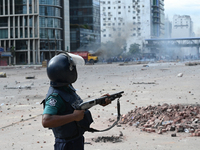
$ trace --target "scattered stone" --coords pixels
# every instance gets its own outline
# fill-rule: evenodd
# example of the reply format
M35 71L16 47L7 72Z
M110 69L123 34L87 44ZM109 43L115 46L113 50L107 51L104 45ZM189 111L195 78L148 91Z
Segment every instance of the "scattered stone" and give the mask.
M27 79L35 79L35 76L29 76L27 77L25 78Z
M171 134L171 137L176 137L176 133L172 133L174 134Z
M178 77L182 77L183 75L183 73L180 73L176 76Z

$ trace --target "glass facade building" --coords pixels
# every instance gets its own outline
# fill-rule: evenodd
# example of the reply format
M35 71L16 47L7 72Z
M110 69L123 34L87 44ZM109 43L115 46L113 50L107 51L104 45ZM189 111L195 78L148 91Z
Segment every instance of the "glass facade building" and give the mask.
M93 44L94 45L99 45L101 41L100 38L100 1L98 0L71 0L69 1L70 5L70 45L71 51L84 50L88 50L88 47Z
M14 64L40 64L43 60L51 58L55 53L55 51L64 50L64 43L65 38L63 32L65 23L64 25L63 9L69 10L69 5L63 0L0 0L0 47L4 47L4 51L14 51L13 57L10 61ZM69 22L69 20L66 21Z

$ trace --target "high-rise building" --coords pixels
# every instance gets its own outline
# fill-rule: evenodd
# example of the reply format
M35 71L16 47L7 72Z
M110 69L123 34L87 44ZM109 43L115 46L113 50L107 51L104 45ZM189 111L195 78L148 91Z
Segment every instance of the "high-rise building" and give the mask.
M167 16L165 19L165 31L164 38L171 38L172 28L172 24L169 20Z
M98 46L100 43L101 42L100 38L100 1L98 0L71 0L69 1L70 5L70 51L85 50L92 50L89 48L94 48L94 46Z
M46 59L50 59L54 55L56 51L62 50L66 50L70 48L69 39L69 5L68 1L62 0L0 0L0 46L4 48L4 51L9 52L10 50L14 59L10 58L9 63L18 64L39 64Z
M164 0L102 0L101 3L101 38L102 42L113 41L117 39L125 39L128 47L128 45L136 43L142 45L144 39L155 38L159 38L164 36Z
M179 15L175 15L173 16L172 29L172 38L176 38L191 37L194 35L193 30L193 23L190 16L186 15L181 16Z

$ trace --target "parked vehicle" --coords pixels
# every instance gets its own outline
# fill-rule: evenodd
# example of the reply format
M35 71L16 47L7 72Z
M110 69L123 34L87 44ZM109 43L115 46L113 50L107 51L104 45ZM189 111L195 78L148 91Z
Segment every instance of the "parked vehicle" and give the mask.
M96 55L91 53L87 51L78 51L74 52L70 52L70 53L81 56L81 58L82 56L86 63L87 62L92 63L96 63L98 60L98 56L96 56Z

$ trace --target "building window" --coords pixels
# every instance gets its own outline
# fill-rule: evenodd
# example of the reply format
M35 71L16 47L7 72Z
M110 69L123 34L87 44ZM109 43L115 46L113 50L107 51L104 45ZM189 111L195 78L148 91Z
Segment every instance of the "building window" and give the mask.
M104 26L106 26L105 22L103 25Z
M118 14L121 14L121 12L118 12Z
M118 6L118 9L121 9L121 6Z
M110 1L108 1L108 4L110 4Z
M107 8L110 9L110 7Z
M118 1L118 3L121 3L121 1Z
M136 17L133 17L133 19L136 19Z
M102 35L105 37L106 37L106 34Z

